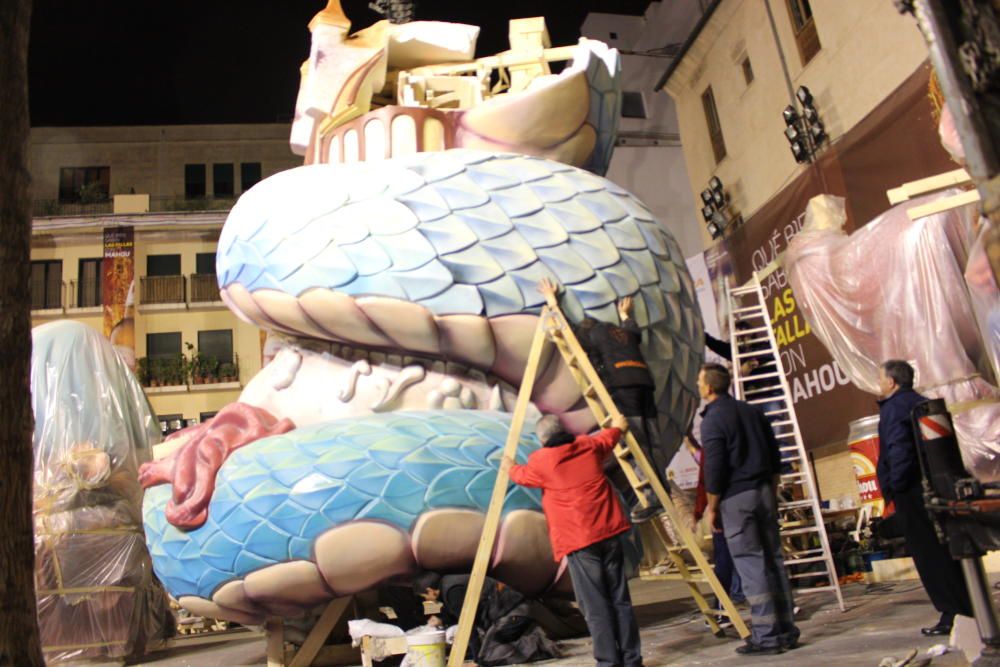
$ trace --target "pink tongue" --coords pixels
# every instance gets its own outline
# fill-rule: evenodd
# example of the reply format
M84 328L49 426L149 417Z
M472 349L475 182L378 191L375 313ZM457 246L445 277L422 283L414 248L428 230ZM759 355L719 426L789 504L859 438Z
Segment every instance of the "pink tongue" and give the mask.
M145 487L166 483L173 483L173 494L164 514L170 523L180 528L191 529L201 526L207 518L208 505L214 491L216 474L230 454L237 449L264 437L285 433L296 427L288 418L279 420L264 409L237 402L227 406L209 421L179 432L185 434L190 433L190 439L176 451L164 459L144 464L140 469L140 479Z

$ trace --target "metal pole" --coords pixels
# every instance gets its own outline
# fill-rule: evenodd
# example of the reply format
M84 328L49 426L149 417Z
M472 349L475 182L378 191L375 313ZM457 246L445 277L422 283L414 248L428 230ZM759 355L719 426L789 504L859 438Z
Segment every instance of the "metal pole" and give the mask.
M980 636L984 644L984 648L980 657L974 664L978 667L994 667L1000 664L1000 625L989 594L990 588L980 557L974 558L964 558L960 560Z

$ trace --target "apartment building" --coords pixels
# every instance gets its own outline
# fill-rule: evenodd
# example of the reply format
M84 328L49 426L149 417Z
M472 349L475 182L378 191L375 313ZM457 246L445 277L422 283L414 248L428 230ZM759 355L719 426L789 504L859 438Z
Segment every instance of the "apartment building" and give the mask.
M127 266L134 280L128 302L116 304L125 315L116 323L132 332L110 337L132 343L138 373L165 433L207 418L238 397L243 384L261 369L261 337L258 329L237 319L220 299L215 272L215 255L219 234L230 208L240 194L266 176L301 164L288 148L289 125L203 125L147 127L34 128L31 137L31 168L34 185L34 210L31 261L32 320L35 326L59 318L75 319L105 333L106 274L103 269L108 230L127 237Z

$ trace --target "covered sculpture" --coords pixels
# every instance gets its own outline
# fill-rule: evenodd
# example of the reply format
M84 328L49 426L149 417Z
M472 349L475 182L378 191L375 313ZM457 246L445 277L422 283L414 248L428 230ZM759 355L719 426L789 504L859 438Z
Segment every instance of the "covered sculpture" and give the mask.
M295 427L283 433L227 446L208 504L178 520L168 508L178 497L170 473L147 467L144 519L156 571L183 606L201 615L255 623L272 614L293 615L333 598L424 569L459 573L472 565L517 390L544 299L535 284L547 277L566 286L566 314L618 323L615 300L632 295L646 355L657 381L665 453L675 450L693 415L703 332L684 258L672 236L632 194L574 164L602 172L610 156L619 101L617 53L597 43L587 43L564 74L553 78L537 58L516 73L511 65L508 92L444 105L444 82L424 71L394 72L407 107L376 99L400 52L383 36L402 29L383 25L345 43L346 27L322 12L312 26L314 43L299 97L293 139L311 164L274 175L247 191L233 208L221 235L216 263L221 296L238 317L269 331L265 368L247 384L239 403ZM510 488L490 575L531 596L565 584L562 565L553 562L537 492ZM548 348L532 396L534 411L557 414L576 433L596 426L560 356ZM409 34L450 36L437 52L418 39L404 59L414 66L422 53L451 54L440 67L477 71L486 66L452 38L475 39L468 25L422 31L408 23ZM491 143L474 143L513 152L459 148L489 128ZM539 444L527 428L518 453L522 460ZM419 100L402 88L428 74ZM469 125L478 110L490 123ZM535 30L539 50L548 38Z
M785 254L785 269L797 299L814 331L856 386L876 394L879 364L888 359L907 359L915 366L917 390L931 398L943 398L950 404L966 468L983 482L1000 480L1000 397L990 360L990 347L984 344L964 274L967 263L977 212L966 206L910 221L907 210L953 191L897 205L849 236L843 233L843 201L827 194L810 201L803 230L792 240ZM994 285L976 284L972 289L983 301L979 312L995 312L999 300Z
M30 391L34 416L34 496L36 583L39 625L47 662L88 658L118 658L142 656L148 648L173 634L173 622L162 586L155 580L144 540L140 511L142 492L136 476L140 464L149 459L151 446L159 440L159 430L139 383L106 339L97 331L78 322L58 321L34 328Z

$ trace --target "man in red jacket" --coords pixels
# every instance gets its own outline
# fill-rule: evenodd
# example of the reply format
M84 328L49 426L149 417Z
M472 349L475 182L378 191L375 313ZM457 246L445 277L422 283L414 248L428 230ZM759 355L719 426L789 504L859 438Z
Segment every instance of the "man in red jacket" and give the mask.
M517 465L505 457L503 464L510 468L510 478L515 484L543 489L542 504L547 521L554 559L558 562L566 556L577 600L592 636L594 657L598 667L642 667L639 632L632 606L624 568L621 534L631 527L603 471L603 465L629 423L619 415L608 428L594 435L573 436L563 430L557 417L549 415L539 420L536 431L543 448L532 453L525 465Z

